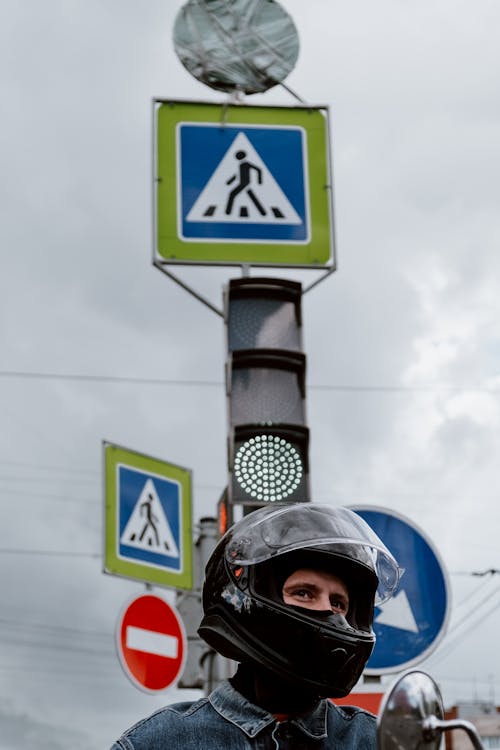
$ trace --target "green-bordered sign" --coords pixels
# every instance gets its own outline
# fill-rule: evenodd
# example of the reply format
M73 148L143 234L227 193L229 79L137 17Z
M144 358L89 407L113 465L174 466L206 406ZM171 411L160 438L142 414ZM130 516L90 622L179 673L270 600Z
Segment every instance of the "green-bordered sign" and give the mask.
M178 466L108 443L104 443L105 531L104 572L165 586L187 589L192 589L191 472Z
M325 267L334 265L334 242L328 111L327 107L267 107L171 101L155 101L155 259L165 263L242 264L281 266Z

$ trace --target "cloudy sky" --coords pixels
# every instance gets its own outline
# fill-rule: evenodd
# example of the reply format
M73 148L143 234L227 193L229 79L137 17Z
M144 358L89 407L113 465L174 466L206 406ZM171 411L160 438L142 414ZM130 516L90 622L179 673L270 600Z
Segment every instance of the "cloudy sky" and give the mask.
M194 476L194 520L211 513L226 482L223 321L151 266L151 101L154 96L223 102L225 98L192 79L175 57L170 34L181 0L0 0L1 157L0 390L0 562L2 566L0 626L0 748L105 748L132 722L179 695L175 688L157 697L143 694L126 680L114 651L114 628L121 606L144 586L102 574L102 439L188 467ZM500 698L500 660L495 645L500 607L500 576L471 574L499 568L500 337L500 182L499 5L497 0L370 1L282 0L299 29L301 49L297 66L286 81L306 102L331 106L338 271L304 297L304 332L308 363L308 417L312 434L311 475L315 499L332 504L370 504L393 509L413 520L434 542L448 571L453 598L449 633L424 665L439 681L447 704L461 698ZM220 306L223 283L239 269L180 270L179 275ZM294 105L294 97L279 87L247 102ZM287 277L309 283L315 276L290 272Z

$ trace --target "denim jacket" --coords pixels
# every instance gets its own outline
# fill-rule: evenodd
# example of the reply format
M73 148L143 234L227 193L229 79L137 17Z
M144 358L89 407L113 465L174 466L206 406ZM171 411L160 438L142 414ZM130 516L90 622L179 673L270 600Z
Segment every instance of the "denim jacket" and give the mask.
M304 716L280 722L272 714L249 702L225 680L208 697L195 702L178 703L160 709L125 732L110 750L309 750L376 750L376 718L371 714L356 707L338 707L323 699L312 712Z

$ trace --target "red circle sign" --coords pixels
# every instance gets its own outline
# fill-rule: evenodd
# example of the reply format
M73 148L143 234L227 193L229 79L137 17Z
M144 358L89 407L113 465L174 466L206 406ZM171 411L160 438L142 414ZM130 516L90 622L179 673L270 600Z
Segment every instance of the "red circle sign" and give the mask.
M186 650L186 639L182 621L176 609L157 595L147 594L135 598L129 602L118 621L116 637L119 657L124 671L135 685L146 692L156 692L164 690L174 683L180 675L184 666Z

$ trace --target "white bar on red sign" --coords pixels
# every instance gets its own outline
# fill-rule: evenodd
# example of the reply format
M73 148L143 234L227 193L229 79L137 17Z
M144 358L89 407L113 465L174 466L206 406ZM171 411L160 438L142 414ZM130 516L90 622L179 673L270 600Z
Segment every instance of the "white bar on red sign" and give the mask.
M132 626L127 626L126 631L126 644L127 648L153 654L170 658L178 658L178 638L172 636Z

